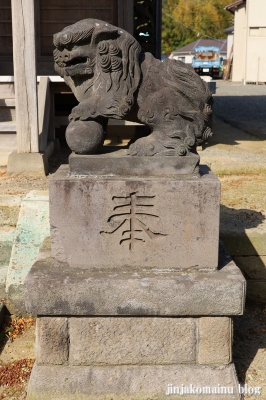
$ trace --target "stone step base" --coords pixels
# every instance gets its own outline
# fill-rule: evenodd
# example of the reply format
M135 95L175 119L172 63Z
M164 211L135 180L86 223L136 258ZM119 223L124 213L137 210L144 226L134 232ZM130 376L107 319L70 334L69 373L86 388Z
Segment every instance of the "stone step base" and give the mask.
M233 364L223 367L217 367L190 365L183 365L155 366L151 365L139 366L75 366L38 366L34 364L28 388L27 400L112 400L161 400L170 398L188 400L240 400L239 388ZM181 395L182 390L188 392Z
M245 297L245 280L243 276L226 252L223 246L221 246L219 258L219 270L211 273L190 271L184 272L169 270L165 272L161 270L139 270L137 274L133 268L121 268L118 275L117 270L94 271L76 268L70 268L68 264L59 262L51 257L49 248L41 249L40 260L33 265L24 283L25 301L27 312L37 315L64 316L68 315L77 316L93 315L94 316L121 315L142 316L146 315L161 316L191 316L195 315L208 316L226 316L239 315L243 313Z
M0 228L0 267L7 264L8 265L10 258L14 239L15 235L15 227L11 227L5 226Z
M38 317L36 325L36 362L39 366L45 365L93 366L110 365L114 366L123 365L166 365L189 364L224 366L230 364L232 339L231 328L231 318L225 317L173 318L145 317Z
M8 297L10 301L16 303L18 311L23 311L24 307L23 290L23 283L26 276L39 251L39 248L44 239L49 235L49 219L48 196L47 191L32 190L22 199L21 204L20 211L15 232L11 255L6 280L6 288Z

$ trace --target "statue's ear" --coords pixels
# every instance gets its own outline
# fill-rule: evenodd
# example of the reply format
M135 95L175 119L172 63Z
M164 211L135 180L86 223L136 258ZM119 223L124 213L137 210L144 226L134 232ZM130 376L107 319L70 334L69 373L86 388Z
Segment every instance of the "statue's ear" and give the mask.
M118 35L118 29L115 27L111 25L105 26L105 25L95 29L92 36L92 43L98 44L100 42L104 40L107 40L116 38Z

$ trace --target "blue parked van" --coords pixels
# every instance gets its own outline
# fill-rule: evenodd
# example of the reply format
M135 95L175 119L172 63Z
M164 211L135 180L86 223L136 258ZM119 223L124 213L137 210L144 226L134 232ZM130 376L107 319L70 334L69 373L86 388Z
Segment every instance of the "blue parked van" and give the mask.
M222 78L223 74L223 59L224 58L220 57L219 48L215 46L208 47L204 46L199 46L195 48L195 54L192 61L192 68L194 68L195 72L201 75L208 75L214 78Z

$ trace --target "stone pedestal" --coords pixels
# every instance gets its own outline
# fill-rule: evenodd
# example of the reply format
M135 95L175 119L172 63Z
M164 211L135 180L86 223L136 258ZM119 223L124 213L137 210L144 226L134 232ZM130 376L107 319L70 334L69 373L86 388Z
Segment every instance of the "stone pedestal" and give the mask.
M86 175L78 175L71 160L69 176L66 167L61 168L51 181L50 198L51 245L46 241L25 282L26 309L37 316L36 343L36 360L29 383L28 400L73 399L85 400L166 399L170 395L185 399L240 399L232 357L232 331L231 316L243 314L245 295L245 280L222 246L218 252L219 206L219 180L203 166L198 174L191 174L165 173L162 159L161 176L152 172L150 164L146 177L131 176L128 169L121 175L109 175L101 169L101 176L86 170ZM152 158L152 162L160 162Z
M118 270L122 267L144 269L142 268L217 270L218 258L220 183L208 168L201 168L201 176L181 175L175 169L169 177L169 165L164 161L165 157L151 157L154 168L150 166L148 175L139 177L127 175L132 170L130 164L123 167L124 175L87 175L83 176L69 175L67 166L61 167L50 181L50 214L52 249L52 256L60 261L69 263L72 268L96 269L113 268ZM113 165L113 156L108 159ZM116 158L116 164L120 162L120 158ZM135 159L136 166L141 162ZM159 168L161 175L157 176ZM135 157L141 159L146 157Z

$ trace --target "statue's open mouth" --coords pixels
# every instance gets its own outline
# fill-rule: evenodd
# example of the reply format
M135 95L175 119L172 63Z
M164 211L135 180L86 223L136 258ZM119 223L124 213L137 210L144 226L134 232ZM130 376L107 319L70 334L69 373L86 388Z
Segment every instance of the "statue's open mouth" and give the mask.
M78 64L86 64L88 60L88 58L86 57L76 57L68 61L66 61L64 62L66 67L74 66Z
M93 73L93 67L95 63L90 61L90 58L84 57L76 57L72 59L64 62L65 66L64 65L65 71L67 76L86 75L92 75Z

